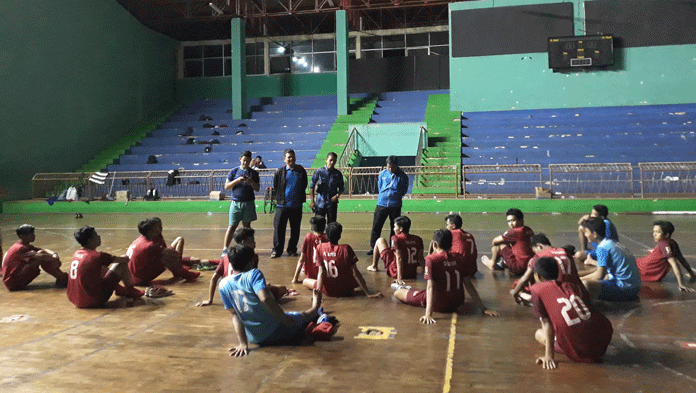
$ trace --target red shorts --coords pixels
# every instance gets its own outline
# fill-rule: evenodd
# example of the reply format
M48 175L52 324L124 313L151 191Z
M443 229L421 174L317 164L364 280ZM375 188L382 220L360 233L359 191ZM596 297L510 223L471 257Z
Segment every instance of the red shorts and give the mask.
M406 304L413 305L411 306L421 307L425 308L426 306L427 294L425 290L408 290L406 298Z
M40 275L40 268L37 266L33 267L27 264L10 277L8 278L4 278L7 289L11 291L23 290L37 277Z
M287 292L287 288L284 286L274 286L276 285L267 284L266 287L271 293L274 297L276 301L282 298ZM316 287L316 282L315 285Z
M395 268L396 259L395 254L393 250L389 248L383 250L380 254L380 258L384 263L384 267L388 275L392 277L396 277L396 266Z
M101 286L101 293L99 297L99 302L91 307L98 307L102 306L110 299L116 288L119 284L120 280L119 276L113 271L109 270L104 277Z
M526 264L529 261L517 261L516 257L512 251L511 247L508 246L501 249L499 253L505 262L506 266L510 271L512 273L519 276L525 273L527 267Z

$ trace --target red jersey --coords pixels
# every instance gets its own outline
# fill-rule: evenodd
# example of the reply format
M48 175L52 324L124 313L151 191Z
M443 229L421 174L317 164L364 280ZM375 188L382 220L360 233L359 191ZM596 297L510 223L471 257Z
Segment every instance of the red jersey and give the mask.
M218 276L223 278L228 276L232 274L232 270L230 267L230 263L229 258L226 253L221 259L220 263L217 266L215 272ZM253 259L254 264L254 268L258 268L259 261L258 254L255 253Z
M316 246L321 243L329 241L325 234L317 235L311 232L306 235L302 244L301 251L305 275L307 278L316 279L318 274L317 268L314 262L315 258Z
M462 254L445 252L428 255L425 259L424 279L428 280L432 280L433 290L433 311L440 312L453 312L463 303L465 298L462 280L465 276L464 272L465 268L465 262Z
M535 317L549 318L555 331L556 343L567 357L576 362L597 362L603 357L613 334L613 329L609 320L594 308L579 286L569 282L545 281L534 285L530 288Z
M518 263L523 264L520 266L523 266L535 255L531 248L530 238L534 235L532 229L526 226L515 227L502 234L504 243L509 245L514 256Z
M25 265L29 263L36 254L41 249L30 244L24 244L20 240L10 247L4 257L2 265L3 281L8 289L17 287L16 282L15 281L19 280L21 271Z
M473 277L477 271L477 259L478 259L476 242L473 235L460 229L455 229L450 231L452 235L452 245L450 251L452 253L458 253L464 256L464 270L463 272L466 276Z
M564 249L560 248L547 248L530 260L528 264L528 268L533 270L537 260L542 257L548 257L552 258L557 262L559 269L559 274L556 281L563 282L571 282L583 288L584 288L579 277L576 266L572 257L569 257Z
M671 267L667 259L673 257L677 259L683 258L678 245L672 238L660 240L653 249L647 256L641 258L637 258L636 262L639 269L642 281L651 282L661 281L666 275Z
M75 252L70 266L67 290L67 296L69 300L79 308L96 307L104 304L110 298L119 279L117 275L112 272L108 272L106 276L102 273L104 267L108 266L112 263L114 258L112 255L94 250L80 249Z
M318 269L320 264L325 267L326 273L323 285L323 293L328 296L339 297L352 296L355 287L358 285L353 275L352 267L359 261L351 247L347 244L339 245L335 245L328 242L317 244L316 251L316 258L315 263Z
M402 279L415 279L417 275L418 260L417 256L423 254L423 240L418 236L405 233L401 233L391 237L391 248L395 254L400 250L405 259L402 263ZM388 275L392 277L397 277L397 273L396 258L394 263L390 264L388 267Z
M157 239L153 240L149 240L144 236L140 236L128 247L127 254L130 259L128 265L129 270L132 276L135 285L147 285L166 270L161 260L163 250L166 249L166 245Z

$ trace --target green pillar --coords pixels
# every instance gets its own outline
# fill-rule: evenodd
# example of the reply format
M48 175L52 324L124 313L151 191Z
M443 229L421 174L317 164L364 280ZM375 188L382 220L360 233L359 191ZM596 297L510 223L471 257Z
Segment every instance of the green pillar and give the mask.
M349 114L349 94L348 90L349 82L349 68L348 64L349 50L349 33L347 19L347 14L345 10L340 10L336 12L336 32L337 68L337 103L338 115L345 115Z
M232 73L231 77L232 89L232 103L233 119L242 119L247 118L246 107L246 86L245 79L246 73L245 32L245 22L241 19L236 18L231 20L231 57Z

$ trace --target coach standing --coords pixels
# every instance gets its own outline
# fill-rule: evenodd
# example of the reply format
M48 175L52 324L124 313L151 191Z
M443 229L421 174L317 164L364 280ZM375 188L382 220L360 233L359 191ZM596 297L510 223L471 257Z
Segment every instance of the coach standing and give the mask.
M334 152L328 152L325 166L315 171L310 184L310 205L316 216L326 217L326 223L336 222L337 218L337 206L339 202L339 197L343 192L345 187L342 173L335 167L338 155ZM315 193L316 195L316 203L315 200Z
M397 157L392 155L386 158L386 168L380 172L378 180L378 187L379 193L373 219L373 223L370 242L370 249L367 254L373 256L373 251L376 241L380 237L384 223L388 217L390 221L390 239L394 234L394 220L401 215L402 200L403 196L407 193L409 182L408 176L399 168Z
M291 148L284 151L284 159L285 165L277 169L274 177L273 186L276 194L277 204L274 219L274 227L273 250L270 256L272 258L281 257L285 242L285 234L288 221L290 222L290 236L288 243L287 251L289 256L297 256L297 245L299 240L302 215L302 206L306 200L306 190L308 183L306 170L301 166L295 163L296 159L295 152Z

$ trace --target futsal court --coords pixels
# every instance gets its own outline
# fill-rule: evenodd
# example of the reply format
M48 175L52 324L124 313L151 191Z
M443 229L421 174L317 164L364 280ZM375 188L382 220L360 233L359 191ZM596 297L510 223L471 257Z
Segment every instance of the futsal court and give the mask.
M458 314L434 314L437 324L424 326L419 321L425 310L398 303L391 295L391 280L382 270L375 274L366 270L371 257L367 256L372 213L338 213L344 228L342 242L350 244L360 259L358 265L371 291L382 291L384 299L368 299L360 294L353 298L324 298L323 307L341 322L333 340L299 347L251 347L247 357L230 358L228 349L238 344L229 311L224 310L217 292L213 306L198 308L194 304L206 298L212 271L203 272L197 282L169 285L176 295L157 299L147 299L130 307L113 296L109 309L77 309L68 301L64 289L54 288L53 278L43 272L25 291L9 293L4 287L0 292L0 392L221 392L466 392L471 391L568 392L591 391L696 391L696 332L696 294L679 293L671 271L663 283L643 284L638 303L599 304L599 308L613 322L614 334L603 364L576 364L557 354L558 369L549 371L534 363L544 350L532 337L539 325L530 308L517 305L508 293L514 279L501 271L493 273L480 263L475 285L485 305L501 314L496 318L482 316L468 299ZM136 224L148 214L86 214L79 220L72 214L4 214L1 226L4 251L15 241L14 228L26 222L37 227L35 245L57 251L65 268L77 247L71 233L83 225L95 226L103 239L100 250L120 256L137 236ZM183 213L157 213L163 220L166 241L182 235L186 241L184 254L204 258L218 258L227 224L227 214ZM620 239L636 256L644 256L653 247L652 222L658 218L672 221L676 228L674 236L689 263L696 264L696 227L692 216L621 215L610 215L618 230ZM294 287L290 282L298 258L269 259L272 237L272 215L261 214L254 224L260 267L269 283ZM537 233L545 232L555 247L577 243L577 214L526 214L525 223ZM463 214L464 228L475 236L480 255L490 255L490 240L507 229L504 214ZM411 233L421 236L427 246L434 230L444 227L445 213L409 213L413 223ZM296 284L299 295L281 301L285 311L301 311L310 307L311 292ZM415 288L426 288L421 272L418 280L407 283ZM301 238L308 232L308 214L304 215ZM166 271L160 278L172 276Z

